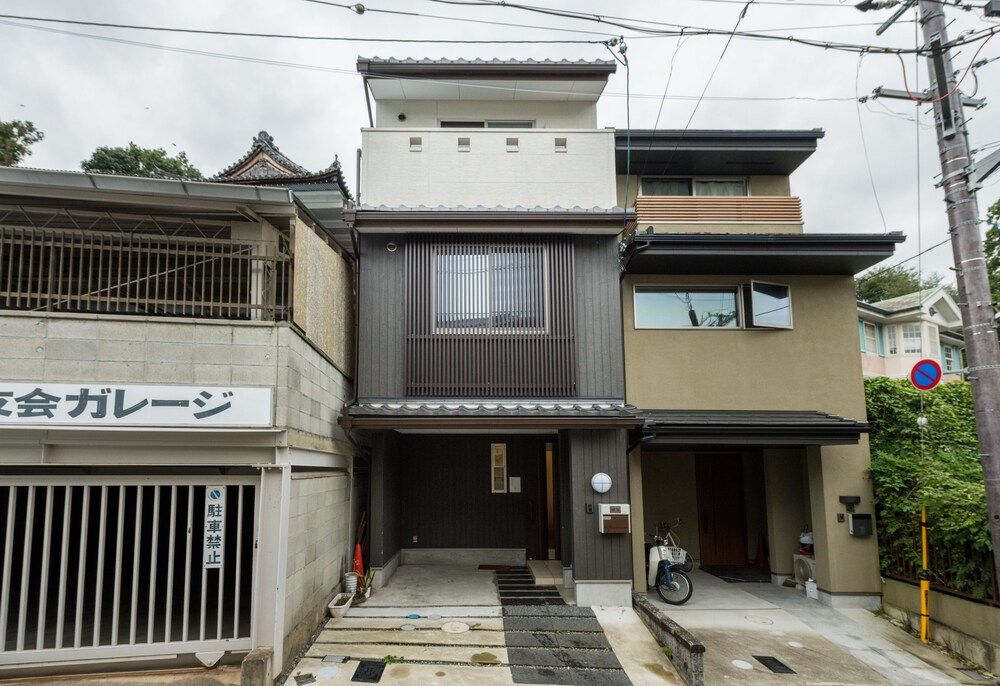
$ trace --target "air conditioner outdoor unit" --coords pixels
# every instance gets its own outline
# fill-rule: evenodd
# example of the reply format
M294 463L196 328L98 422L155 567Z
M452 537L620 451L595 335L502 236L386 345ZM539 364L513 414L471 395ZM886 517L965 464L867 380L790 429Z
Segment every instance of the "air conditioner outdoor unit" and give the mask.
M797 554L793 556L793 567L795 580L797 584L804 585L806 581L815 579L816 571L816 562L814 557Z

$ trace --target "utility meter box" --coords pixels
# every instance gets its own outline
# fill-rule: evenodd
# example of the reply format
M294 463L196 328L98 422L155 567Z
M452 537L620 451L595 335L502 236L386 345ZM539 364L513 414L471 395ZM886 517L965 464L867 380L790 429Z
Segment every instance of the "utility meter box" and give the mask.
M848 513L848 520L849 532L851 536L865 537L873 535L873 516L870 514L864 514Z
M607 504L601 503L599 506L599 532L603 534L625 534L630 533L630 504Z

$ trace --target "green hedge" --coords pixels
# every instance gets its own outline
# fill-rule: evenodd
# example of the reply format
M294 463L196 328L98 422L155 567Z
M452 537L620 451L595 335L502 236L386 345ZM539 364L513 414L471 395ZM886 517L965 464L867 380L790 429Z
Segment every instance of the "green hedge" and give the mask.
M931 570L936 583L979 598L991 597L994 592L990 569L991 549L985 498L985 491L969 383L960 381L947 383L923 394L925 415L929 419L924 433L923 456L918 421L921 394L906 381L878 377L865 380L868 419L871 424L871 473L875 495L882 574L913 578L920 565L919 513L922 503L928 508L930 548L932 552Z

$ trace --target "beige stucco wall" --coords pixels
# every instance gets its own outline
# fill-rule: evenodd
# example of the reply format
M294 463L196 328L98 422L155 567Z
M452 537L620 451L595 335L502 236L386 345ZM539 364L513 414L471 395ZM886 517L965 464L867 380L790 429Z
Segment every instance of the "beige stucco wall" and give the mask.
M454 206L595 207L609 208L615 205L614 166L614 131L610 129L572 130L429 129L362 129L364 160L362 167L361 196L366 204L394 206ZM518 138L518 152L508 152L505 141L509 136ZM470 138L470 151L460 153L457 143L459 137ZM567 152L555 152L556 137L567 139ZM422 142L420 151L410 151L410 137L419 137Z
M627 275L622 282L627 401L648 409L814 409L862 419L865 413L853 280L847 276L709 276ZM719 286L746 283L754 279L790 284L794 330L707 329L703 330L636 330L634 324L632 292L634 284L708 285Z
M350 508L349 476L345 474L299 472L292 474L289 509L284 618L285 637L283 655L288 659L293 658L306 642L325 614L327 604L339 590L341 579L350 558L351 543L349 534Z
M853 279L846 276L696 276L628 275L622 282L627 401L643 409L774 410L818 410L861 420L866 419ZM862 436L861 444L810 449L808 459L809 507L817 544L817 580L821 589L831 594L879 592L875 537L859 538L849 536L846 523L837 522L837 514L846 512L838 500L840 495L861 495L862 501L857 512L872 512L871 484L867 476L869 461L867 438ZM794 326L793 330L638 330L634 328L632 286L638 283L689 285L733 285L747 282L752 278L790 284ZM650 508L650 468L655 477L657 466L642 461L646 509ZM661 476L677 483L695 477L678 470ZM647 523L658 515L644 516Z
M967 600L932 590L929 597L930 629L930 638L995 673L1000 672L1000 608ZM891 614L906 620L915 631L919 629L920 595L918 586L887 578L883 587L885 609Z
M375 112L376 124L379 128L438 127L441 120L533 120L536 128L597 128L595 103L583 101L568 102L520 101L510 100L506 101L444 100L427 101L411 100L403 101L381 100L376 103ZM400 113L407 115L405 121L399 121Z
M326 354L342 372L349 373L353 368L353 345L354 307L352 266L305 222L297 218L294 230L293 313L293 320L306 334L311 342Z

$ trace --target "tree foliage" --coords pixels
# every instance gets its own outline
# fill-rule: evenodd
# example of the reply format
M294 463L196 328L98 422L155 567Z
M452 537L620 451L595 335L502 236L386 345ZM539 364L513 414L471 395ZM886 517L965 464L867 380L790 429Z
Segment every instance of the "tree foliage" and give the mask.
M895 574L912 578L920 565L920 536L919 519L921 504L928 508L930 548L933 552L932 571L936 582L977 597L990 594L990 573L991 543L988 525L983 473L978 454L978 443L970 384L963 381L949 382L923 394L926 424L921 454L921 432L918 423L921 393L904 380L876 377L865 380L868 417L871 425L871 468L878 520L880 557L883 574Z
M147 177L160 176L199 180L203 178L201 172L190 163L184 151L171 158L163 148L143 148L131 141L127 146L119 147L102 146L95 149L89 158L81 163L81 168L85 171L90 172Z
M924 274L921 283L918 270L914 267L907 267L899 265L888 268L877 269L855 279L857 299L862 301L871 303L915 292L921 289L931 289L937 287L943 280L942 276L936 273Z
M992 298L993 302L1000 302L1000 198L987 210L988 228L986 234L984 248L987 264Z
M31 154L30 147L44 139L44 134L36 128L32 121L12 120L10 121L0 121L0 166L14 166Z

